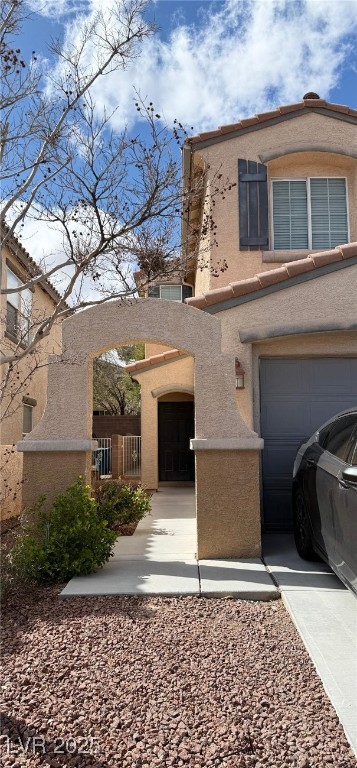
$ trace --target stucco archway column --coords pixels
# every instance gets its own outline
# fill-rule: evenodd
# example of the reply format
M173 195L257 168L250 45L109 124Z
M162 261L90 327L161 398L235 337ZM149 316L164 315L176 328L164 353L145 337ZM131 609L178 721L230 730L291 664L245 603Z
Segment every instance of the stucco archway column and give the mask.
M183 304L152 299L143 299L132 303L115 301L80 312L63 323L63 355L52 360L49 367L47 408L41 421L25 440L18 444L18 450L24 451L24 502L28 507L42 494L47 495L47 503L51 502L58 492L65 490L79 474L90 477L92 414L92 361L94 357L114 347L140 340L156 342L181 350L194 357L195 365L195 438L191 445L196 453L197 476L196 491L198 529L198 550L200 557L228 557L259 554L260 548L258 469L258 455L262 442L241 418L237 408L235 388L234 355L222 353L221 324L218 318Z

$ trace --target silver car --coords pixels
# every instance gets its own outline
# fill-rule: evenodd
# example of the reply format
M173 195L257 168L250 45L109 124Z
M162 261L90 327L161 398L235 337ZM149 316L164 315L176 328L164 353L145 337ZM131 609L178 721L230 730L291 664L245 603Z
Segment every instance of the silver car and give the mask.
M294 534L297 551L303 559L316 559L316 554L327 562L343 582L357 595L357 407L339 414L327 422L300 446L296 456L293 474L293 518Z

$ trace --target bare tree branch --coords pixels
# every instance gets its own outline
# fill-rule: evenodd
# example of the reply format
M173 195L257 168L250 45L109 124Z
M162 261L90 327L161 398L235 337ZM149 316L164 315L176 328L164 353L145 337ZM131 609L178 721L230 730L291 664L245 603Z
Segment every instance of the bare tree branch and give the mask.
M29 317L30 331L26 336L19 331L15 344L2 346L4 370L2 393L4 397L16 367L26 359L36 355L42 341L50 335L55 325L79 310L114 299L134 299L138 292L133 274L140 269L142 286L158 279L187 274L187 258L199 260L196 244L199 231L212 247L216 241L212 210L215 197L227 193L233 186L217 169L209 191L209 204L205 205L206 180L204 167L183 187L177 150L188 135L177 119L171 129L166 126L152 103L133 93L138 118L146 127L140 134L114 130L113 113L98 112L95 90L102 78L117 69L124 69L133 58L140 55L142 43L153 31L153 26L144 20L144 0L121 1L110 11L100 10L82 25L77 43L69 49L53 42L51 72L42 71L35 52L28 64L15 43L26 9L25 0L3 0L0 12L0 56L2 68L0 150L2 158L1 185L1 214L3 245L14 252L22 248L23 236L29 223L47 229L49 241L57 241L36 266L29 269L18 288L6 286L1 292L9 298L41 285L46 288L51 278L61 292L48 315ZM186 242L180 243L180 222L183 215L187 222ZM192 223L187 213L190 207L200 211L200 219ZM223 261L216 269L226 268Z

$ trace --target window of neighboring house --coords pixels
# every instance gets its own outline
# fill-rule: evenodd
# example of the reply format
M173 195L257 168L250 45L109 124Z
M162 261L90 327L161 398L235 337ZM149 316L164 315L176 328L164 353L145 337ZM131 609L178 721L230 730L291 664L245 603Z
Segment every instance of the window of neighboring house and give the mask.
M160 298L173 301L177 301L182 302L182 285L160 285Z
M272 179L272 222L273 250L313 249L318 250L333 248L348 241L347 193L345 179L336 177L328 178L313 177L305 179Z
M7 294L7 305L6 328L7 332L12 336L23 343L27 343L29 339L29 335L32 303L32 292L28 289L23 289L25 290ZM18 289L22 284L20 279L7 267L7 289Z
M32 431L33 427L33 406L24 403L23 408L23 436L27 434Z
M183 283L184 284L166 284L162 285L158 284L154 284L148 287L148 298L159 298L172 301L183 302L193 294L193 289L191 285Z

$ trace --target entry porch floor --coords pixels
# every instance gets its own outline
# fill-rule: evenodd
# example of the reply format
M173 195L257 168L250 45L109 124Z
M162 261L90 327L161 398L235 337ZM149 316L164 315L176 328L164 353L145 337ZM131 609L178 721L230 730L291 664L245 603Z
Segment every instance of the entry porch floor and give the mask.
M170 487L161 487L152 498L152 512L140 522L133 536L120 536L116 543L113 556L103 568L89 576L73 578L61 593L63 597L97 595L185 595L230 596L256 600L267 600L279 597L279 593L271 577L260 559L228 560L197 560L197 532L194 487Z

